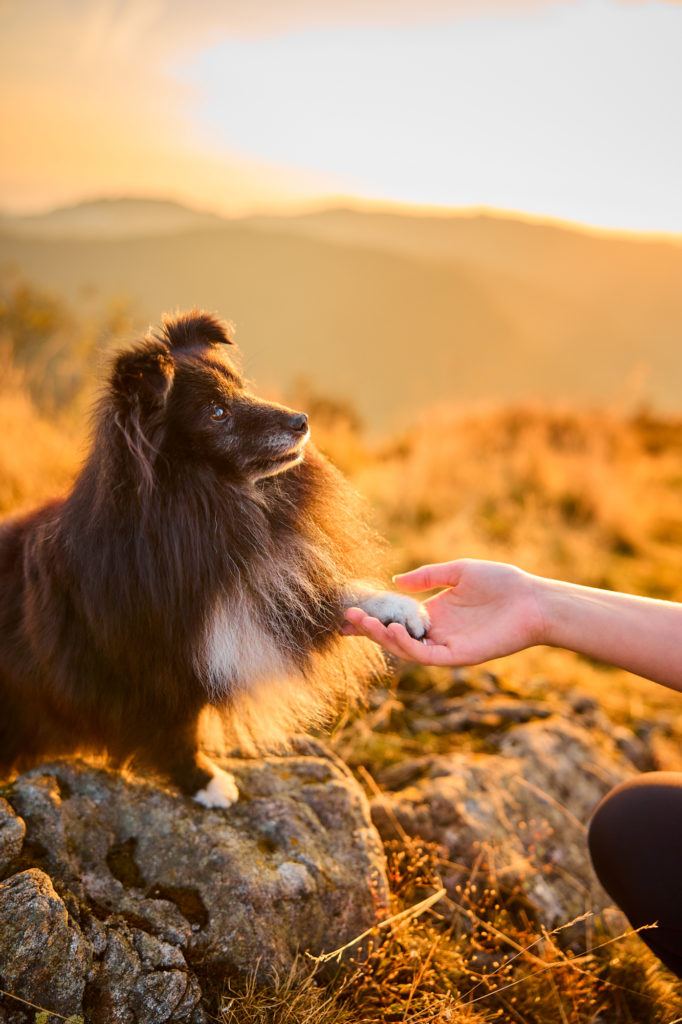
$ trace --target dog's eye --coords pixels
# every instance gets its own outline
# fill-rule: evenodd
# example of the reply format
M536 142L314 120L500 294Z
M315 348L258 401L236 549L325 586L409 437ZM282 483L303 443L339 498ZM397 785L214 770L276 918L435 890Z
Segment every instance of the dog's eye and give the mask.
M213 403L211 406L211 419L218 421L223 421L229 417L229 411L226 406L220 403Z

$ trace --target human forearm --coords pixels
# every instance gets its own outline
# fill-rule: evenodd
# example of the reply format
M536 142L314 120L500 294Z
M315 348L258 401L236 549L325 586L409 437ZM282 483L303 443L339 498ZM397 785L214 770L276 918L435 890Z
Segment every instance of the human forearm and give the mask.
M682 605L575 585L537 577L532 584L540 616L537 643L565 648L616 666L675 689L682 690Z

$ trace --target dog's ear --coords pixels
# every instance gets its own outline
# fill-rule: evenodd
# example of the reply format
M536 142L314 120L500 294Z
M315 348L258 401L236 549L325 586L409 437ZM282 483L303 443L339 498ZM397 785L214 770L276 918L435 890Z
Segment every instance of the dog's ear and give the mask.
M140 411L149 413L159 410L164 406L169 392L172 386L175 370L175 363L166 345L156 340L146 340L134 348L119 355L115 360L112 377L113 392L124 406L130 408L137 407Z
M192 347L211 347L233 343L231 335L232 325L198 309L195 309L187 313L163 317L162 339L173 351Z

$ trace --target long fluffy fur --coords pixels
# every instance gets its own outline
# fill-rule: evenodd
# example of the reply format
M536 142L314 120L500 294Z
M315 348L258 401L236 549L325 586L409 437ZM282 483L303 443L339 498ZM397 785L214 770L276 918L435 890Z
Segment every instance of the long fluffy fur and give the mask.
M212 450L214 424L203 424L198 393L224 378L242 403L247 440L249 416L294 416L246 394L238 371L224 353L229 340L224 324L196 312L173 320L117 359L95 414L93 446L69 495L0 527L0 770L6 772L45 757L82 751L104 751L118 764L134 759L164 773L189 793L206 782L206 771L196 759L197 723L211 707L220 713L229 740L251 751L282 746L288 734L329 720L346 701L355 702L369 674L381 668L381 656L373 644L338 635L341 594L352 579L376 574L378 544L365 524L357 499L339 473L309 445L302 461L277 474L254 478L221 449Z

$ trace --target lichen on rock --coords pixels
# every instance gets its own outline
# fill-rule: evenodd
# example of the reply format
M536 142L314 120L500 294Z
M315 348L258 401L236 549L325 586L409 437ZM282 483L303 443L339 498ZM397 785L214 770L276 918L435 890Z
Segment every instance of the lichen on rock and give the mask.
M314 756L224 761L223 766L238 779L241 799L230 809L207 809L158 782L70 760L41 765L14 780L0 809L0 847L9 876L0 885L0 974L9 992L63 1015L86 1013L88 1024L203 1022L205 998L230 973L256 971L261 978L288 971L300 951L318 954L341 947L375 925L387 911L388 895L383 850L363 793L350 774L333 761Z

